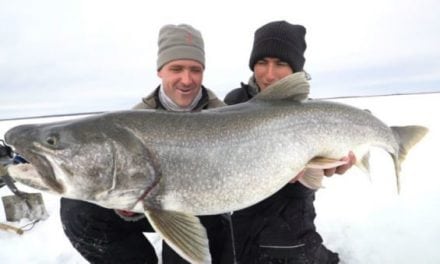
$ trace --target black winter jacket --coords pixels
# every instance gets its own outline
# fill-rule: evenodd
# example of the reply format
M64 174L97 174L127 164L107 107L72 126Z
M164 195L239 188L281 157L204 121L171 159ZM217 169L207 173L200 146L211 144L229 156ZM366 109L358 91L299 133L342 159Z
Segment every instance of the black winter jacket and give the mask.
M280 190L265 200L248 208L233 212L232 217L236 257L239 263L250 263L250 259L255 259L254 255L258 255L258 248L269 246L275 246L286 247L305 244L309 243L310 239L314 240L314 244L321 244L322 240L315 230L314 220L316 215L313 203L315 198L315 191L307 188L300 183L296 182L287 184ZM254 97L257 93L255 88L241 82L241 87L233 90L226 95L224 102L229 105L245 102Z

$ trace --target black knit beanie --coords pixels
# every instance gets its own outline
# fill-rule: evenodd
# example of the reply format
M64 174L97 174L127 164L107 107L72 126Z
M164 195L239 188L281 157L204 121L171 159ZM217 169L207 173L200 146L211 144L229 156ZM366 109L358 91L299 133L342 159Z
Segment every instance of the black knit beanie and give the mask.
M304 53L306 48L305 35L307 30L301 25L294 25L284 21L275 21L264 25L255 31L254 37L254 41L249 63L249 66L252 72L255 64L260 60L266 57L274 57L288 63L294 72L302 71L305 63Z

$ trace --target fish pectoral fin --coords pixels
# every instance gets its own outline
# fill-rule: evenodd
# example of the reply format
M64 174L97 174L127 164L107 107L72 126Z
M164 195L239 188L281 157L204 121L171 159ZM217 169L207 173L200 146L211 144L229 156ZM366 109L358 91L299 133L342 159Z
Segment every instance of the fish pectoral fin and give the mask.
M211 258L209 250L209 244L206 229L202 226L198 217L191 215L173 211L147 210L145 214L153 228L158 232L171 248L173 248L178 254L191 263L211 263Z
M348 161L336 160L336 159L321 157L315 157L306 164L306 168L315 169L328 169L337 167L348 163Z

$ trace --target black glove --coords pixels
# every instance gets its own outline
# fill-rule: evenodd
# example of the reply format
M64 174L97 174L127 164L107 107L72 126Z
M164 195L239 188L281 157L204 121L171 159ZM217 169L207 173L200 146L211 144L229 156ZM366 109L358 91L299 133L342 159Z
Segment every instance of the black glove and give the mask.
M26 160L21 156L13 151L12 148L5 143L4 140L0 139L0 165L6 166L5 165L11 164L28 163L28 161Z
M13 156L13 152L11 148L12 147L7 146L3 140L0 140L0 160L2 163L3 165L3 162L6 162L6 160L11 160Z
M10 188L16 189L15 185L12 183L14 182L12 178L7 174L6 167L7 165L11 164L28 163L24 158L17 154L13 152L12 148L5 143L4 140L0 140L0 188L7 184Z
M6 175L6 165L11 163L12 161L12 149L8 146L5 144L3 140L0 140L0 188L4 186L5 184L4 180L2 176Z

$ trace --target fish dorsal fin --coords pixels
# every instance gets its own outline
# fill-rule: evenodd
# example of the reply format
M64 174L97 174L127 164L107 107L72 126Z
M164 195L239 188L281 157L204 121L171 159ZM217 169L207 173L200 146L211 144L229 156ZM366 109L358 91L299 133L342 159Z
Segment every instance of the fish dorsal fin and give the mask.
M147 210L145 213L150 223L154 228L158 232L171 248L173 248L178 254L191 263L211 263L211 258L209 250L209 245L206 230L201 224L198 217L191 215L173 211Z
M310 86L305 76L305 72L297 72L299 73L294 73L287 76L271 85L264 90L257 94L254 98L257 100L271 100L290 99L296 101L301 101L307 99L310 91Z

